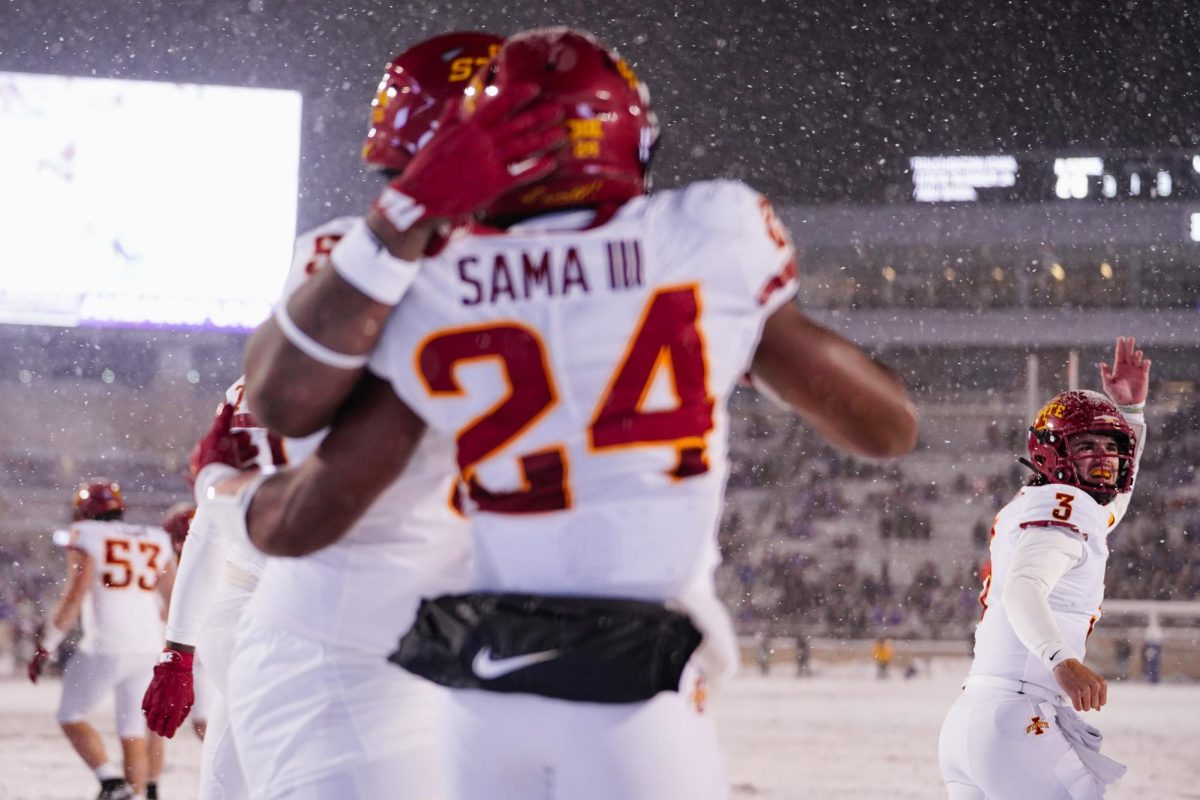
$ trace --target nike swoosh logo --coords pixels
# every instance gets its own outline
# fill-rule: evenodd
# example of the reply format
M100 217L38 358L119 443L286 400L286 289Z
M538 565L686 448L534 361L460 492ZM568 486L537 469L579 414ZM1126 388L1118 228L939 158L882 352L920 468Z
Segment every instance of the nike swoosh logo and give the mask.
M493 658L490 646L485 646L477 652L472 661L472 670L477 677L484 680L491 680L524 668L556 658L560 655L558 650L549 650L503 658Z
M1052 654L1049 659L1052 663L1056 657L1061 653L1061 650L1059 650Z

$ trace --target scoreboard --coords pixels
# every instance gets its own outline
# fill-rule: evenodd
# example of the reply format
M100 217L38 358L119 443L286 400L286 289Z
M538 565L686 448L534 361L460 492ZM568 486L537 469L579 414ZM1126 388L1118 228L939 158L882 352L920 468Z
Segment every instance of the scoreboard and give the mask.
M920 156L909 159L912 201L932 203L992 203L1011 202L1030 203L1068 200L1098 202L1148 201L1200 201L1200 153L1200 152L1094 154L1079 152L1068 154L1040 153L1009 155L966 155Z

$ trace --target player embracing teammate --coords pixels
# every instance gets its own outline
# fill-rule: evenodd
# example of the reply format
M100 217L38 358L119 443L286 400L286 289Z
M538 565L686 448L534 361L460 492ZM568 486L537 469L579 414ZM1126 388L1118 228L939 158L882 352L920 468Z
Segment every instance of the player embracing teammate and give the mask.
M845 340L811 322L790 301L796 289L793 247L766 200L740 183L716 181L646 196L646 174L659 129L645 88L629 65L585 33L549 28L513 36L443 116L440 127L361 220L330 251L331 266L300 287L253 339L247 355L247 395L265 425L293 437L333 424L313 458L269 476L250 471L219 482L213 489L246 522L251 540L269 554L299 557L334 549L398 475L414 468L423 435L453 440L458 481L452 502L471 516L473 566L466 591L428 597L392 659L409 671L454 690L441 698L441 747L449 798L720 798L728 794L714 729L702 701L737 662L732 626L715 596L716 528L727 471L728 396L744 378L795 410L830 440L854 452L880 457L902 454L915 443L916 417L899 380Z
M317 447L324 433L282 441L259 426L239 380L230 389L210 431L198 444L192 458L198 509L173 600L163 657L143 707L153 729L172 736L191 704L193 653L202 658L217 688L204 745L200 798L340 798L400 796L420 800L440 799L432 710L436 686L400 672L385 661L401 634L410 627L420 595L460 588L466 580L467 523L450 504L454 470L451 440L426 436L409 470L397 478L336 546L302 558L269 560L247 540L239 510L211 492L212 485L243 468L265 476L289 460L302 460ZM371 126L363 150L364 161L387 175L401 171L437 126L444 102L462 94L475 70L494 54L502 40L482 32L456 32L431 38L404 51L388 65L372 105ZM280 305L304 282L328 270L330 252L356 220L342 217L300 236Z

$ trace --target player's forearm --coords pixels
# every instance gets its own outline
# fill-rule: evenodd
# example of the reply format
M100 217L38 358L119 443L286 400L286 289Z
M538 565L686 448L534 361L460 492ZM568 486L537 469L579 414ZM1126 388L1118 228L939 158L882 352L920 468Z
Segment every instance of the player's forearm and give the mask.
M319 271L282 302L275 316L258 327L248 344L245 359L247 400L265 426L287 436L299 437L313 433L328 425L361 376L366 357L377 342L386 318L415 276L418 263L436 228L435 221L425 221L401 232L391 227L375 211L341 240L330 255L333 268Z
M53 625L61 630L69 630L75 623L78 618L80 610L80 602L61 602L54 610L51 615L50 620Z
M47 629L43 631L41 646L52 652L56 649L74 625L78 615L78 606L71 612L60 608L51 614Z
M1073 652L1066 642L1049 606L1047 595L1037 581L1026 577L1018 577L1007 581L1004 590L1004 602L1008 618L1018 639L1036 657L1051 669L1069 658L1079 659L1079 655Z
M245 359L247 401L260 421L267 427L284 435L296 437L307 435L326 427L363 372L362 368L340 368L321 363L291 342L274 319L268 319L254 332L248 344ZM374 346L391 307L372 301L331 270L321 271L285 301L292 322L306 335L331 351L352 356L366 356Z
M75 624L78 618L87 593L87 587L90 574L81 571L81 575L76 575L66 590L50 616L50 623L59 630L65 632L70 630Z
M312 484L302 468L278 472L259 487L246 513L246 527L251 542L260 552L277 557L301 557L317 551L339 540L368 507L369 502L354 494L341 497L329 496L323 491L308 491L305 487Z
M208 620L211 599L221 567L221 548L216 539L211 512L203 502L198 508L190 528L186 548L186 557L181 560L171 594L166 627L166 638L172 642L194 645Z
M294 467L278 472L260 483L244 504L244 520L249 538L258 550L273 556L304 556L339 540L377 498L403 471L424 432L424 423L394 393L390 385L369 373L355 390L316 453Z
M1049 604L1049 596L1054 587L1082 556L1082 545L1071 533L1050 528L1028 530L1017 546L1001 594L1007 618L1020 642L1050 669L1070 658L1081 658L1067 644Z
M799 311L784 307L768 320L752 366L754 380L763 382L785 403L814 426L833 443L858 454L873 457L901 456L916 446L917 414L904 386L894 373L874 361L855 345L836 334L808 320Z

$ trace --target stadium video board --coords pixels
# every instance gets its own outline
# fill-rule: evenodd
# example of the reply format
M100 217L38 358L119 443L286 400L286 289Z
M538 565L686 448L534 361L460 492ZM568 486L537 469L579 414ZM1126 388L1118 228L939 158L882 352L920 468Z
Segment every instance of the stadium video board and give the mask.
M295 91L0 72L0 225L3 229L3 265L0 269L0 322L31 325L249 329L267 316L289 267L296 222L302 96Z
M1144 154L1118 153L1053 153L919 156L909 159L912 199L918 202L1033 202L1075 200L1108 202L1129 201L1200 201L1200 155L1199 151Z

